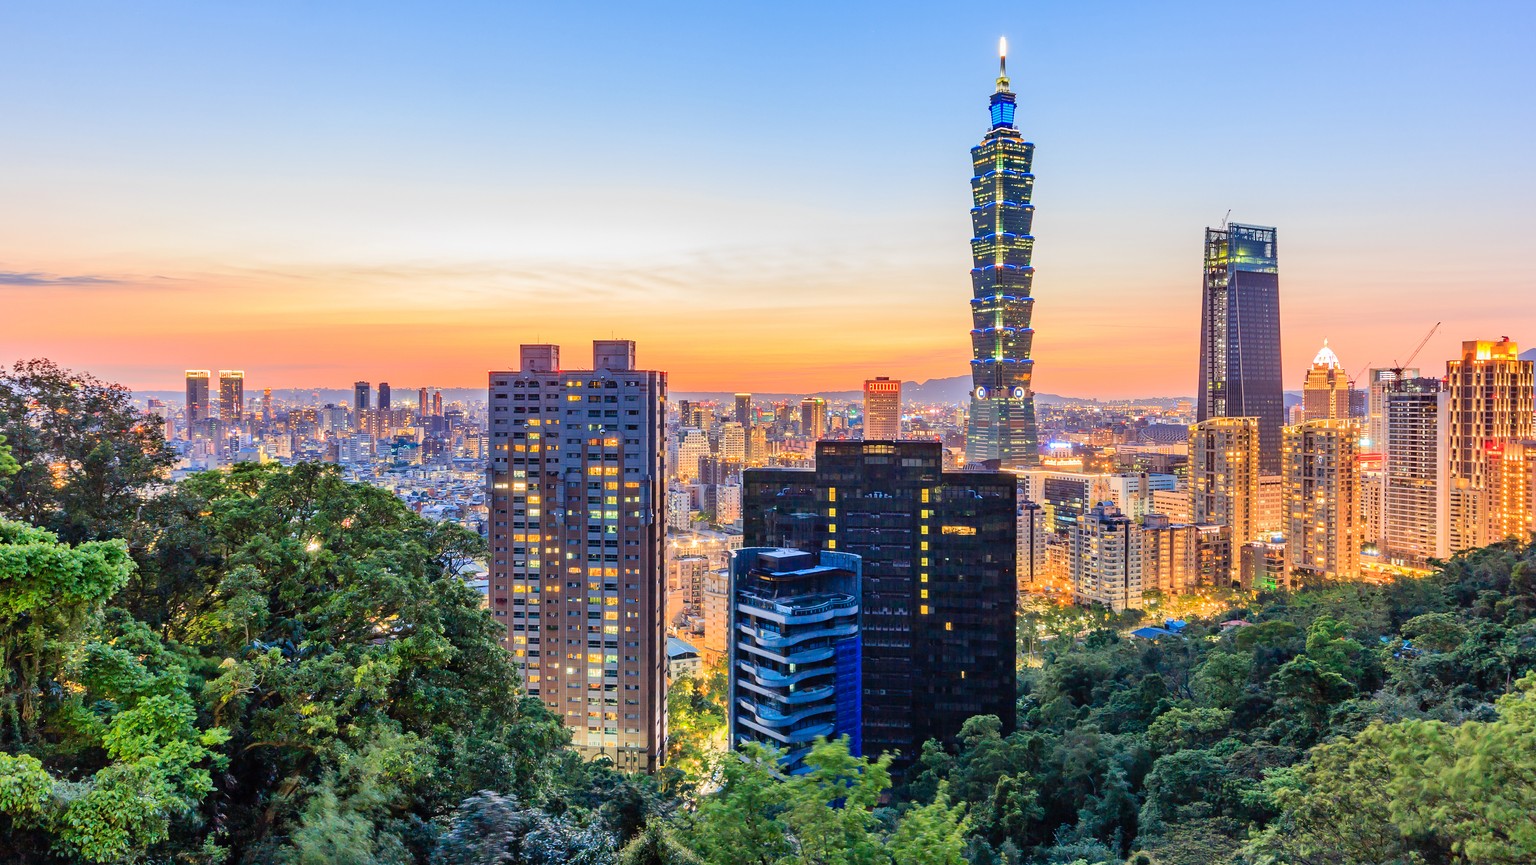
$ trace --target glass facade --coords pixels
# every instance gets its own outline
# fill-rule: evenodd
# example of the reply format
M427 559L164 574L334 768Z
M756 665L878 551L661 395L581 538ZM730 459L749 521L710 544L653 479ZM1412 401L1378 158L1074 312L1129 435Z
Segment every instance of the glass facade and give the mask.
M755 740L781 750L786 770L795 774L806 770L803 760L818 737L837 738L847 735L851 754L861 754L861 649L860 632L861 564L858 556L833 552L814 553L782 548L756 547L736 551L731 568L729 739L734 746Z
M1016 99L1004 70L990 99L990 128L980 145L972 148L972 311L973 385L967 433L967 463L994 461L1004 468L1035 466L1038 462L1038 436L1031 385L1032 245L1033 144L1025 141L1015 126Z
M1201 351L1201 382L1198 394L1197 420L1221 417L1255 417L1259 419L1260 475L1274 475L1280 472L1280 432L1286 421L1282 381L1276 229L1232 223L1218 229L1207 229L1205 237Z
M943 472L941 444L927 441L871 442L818 442L815 470L755 469L744 473L744 543L748 546L791 546L808 552L830 550L857 555L861 563L862 746L866 755L899 751L898 768L917 758L926 739L954 737L968 717L996 713L1009 731L1014 725L1017 477L1007 472Z

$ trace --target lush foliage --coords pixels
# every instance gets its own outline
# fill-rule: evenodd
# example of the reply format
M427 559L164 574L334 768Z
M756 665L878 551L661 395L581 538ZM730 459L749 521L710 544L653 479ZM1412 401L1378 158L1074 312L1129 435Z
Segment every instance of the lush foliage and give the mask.
M0 484L0 514L54 531L67 542L124 538L149 487L158 482L174 459L165 447L162 422L134 408L128 389L60 368L47 360L31 360L0 370L0 428L18 470ZM5 478L7 459L0 454L0 478Z
M1040 668L1022 672L1018 732L1004 737L997 719L974 718L954 743L929 743L901 795L911 806L930 801L942 784L971 810L970 862L1323 863L1536 862L1536 836L1529 819L1536 806L1536 736L1531 729L1536 678L1516 682L1536 666L1536 546L1508 543L1456 558L1435 576L1382 585L1346 585L1268 597L1214 617L1213 623L1242 617L1254 624L1224 629L1211 622L1192 623L1184 637L1151 642L1125 638L1113 630L1092 631L1076 642L1053 641Z
M65 547L39 531L7 523L0 555L0 644L5 654L4 768L0 804L13 824L4 841L34 858L107 862L143 856L214 862L427 861L450 814L482 789L543 800L566 770L565 732L537 701L522 697L511 659L497 643L497 628L456 572L480 540L458 529L421 520L385 491L344 483L333 469L311 464L288 470L245 464L228 473L196 476L146 505L132 535L137 570L122 540Z

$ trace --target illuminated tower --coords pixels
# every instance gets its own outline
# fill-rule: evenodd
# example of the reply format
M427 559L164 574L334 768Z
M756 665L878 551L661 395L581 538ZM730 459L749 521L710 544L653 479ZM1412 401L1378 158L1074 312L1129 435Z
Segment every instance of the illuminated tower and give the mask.
M800 403L801 421L801 435L813 441L818 441L824 437L826 430L826 400L819 397L807 397Z
M185 417L189 440L194 434L209 418L210 408L209 386L211 370L186 370L185 375Z
M996 89L990 100L990 127L981 144L971 149L974 174L972 181L973 269L972 389L967 434L966 461L973 464L995 460L1003 468L1035 466L1038 462L1038 437L1031 384L1032 245L1032 161L1034 145L1025 141L1015 126L1016 96L1009 90L1005 42L1000 45L1001 63Z
M884 377L878 377L864 382L864 418L863 423L865 440L900 440L901 398L901 382Z
M226 425L238 424L243 420L244 412L243 392L244 378L244 370L219 370L220 418Z
M354 416L353 421L355 429L362 430L366 428L366 423L365 419L370 408L371 386L369 382L359 381L354 383Z
M1352 580L1359 576L1360 552L1359 468L1357 458L1358 425L1347 419L1312 419L1283 429L1284 505L1288 558L1294 570L1329 579Z
M1189 480L1192 492L1192 515L1196 524L1224 525L1231 527L1231 543L1236 547L1253 540L1258 533L1256 523L1259 494L1260 431L1259 419L1250 417L1215 418L1197 423L1190 428Z
M1336 355L1328 345L1325 338L1323 347L1315 357L1304 379L1303 388L1303 411L1305 420L1346 420L1350 418L1351 384Z
M1205 236L1201 347L1201 381L1198 396L1197 421L1223 417L1253 417L1259 419L1260 475L1279 475L1281 466L1280 432L1286 421L1282 384L1276 229L1231 223L1217 229L1207 229ZM1234 544L1252 540L1234 535Z
M1503 514L1497 493L1501 481L1494 469L1506 443L1531 438L1536 431L1533 427L1533 361L1519 359L1519 347L1506 337L1500 341L1463 341L1461 358L1447 362L1448 406L1449 542L1452 553L1502 540L1510 533L1523 534L1524 516L1519 507Z

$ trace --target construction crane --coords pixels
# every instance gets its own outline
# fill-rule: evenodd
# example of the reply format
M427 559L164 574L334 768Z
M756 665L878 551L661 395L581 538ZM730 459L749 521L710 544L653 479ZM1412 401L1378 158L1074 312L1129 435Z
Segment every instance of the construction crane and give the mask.
M1395 361L1392 369L1394 376L1394 381L1401 381L1404 369L1413 361L1441 326L1442 322L1436 322L1410 354L1405 361L1400 364Z
M1355 387L1358 383L1361 376L1365 374L1370 368L1371 361L1367 361L1362 367L1359 372L1349 378L1349 384L1351 388Z

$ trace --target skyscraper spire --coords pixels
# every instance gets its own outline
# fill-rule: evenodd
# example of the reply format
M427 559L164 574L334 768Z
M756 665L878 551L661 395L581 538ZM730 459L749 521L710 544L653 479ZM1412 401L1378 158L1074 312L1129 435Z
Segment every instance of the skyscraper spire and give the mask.
M1000 71L997 81L997 87L998 91L1007 91L1009 86L1009 81L1006 70L1007 44L1006 36L1000 36L999 45Z

